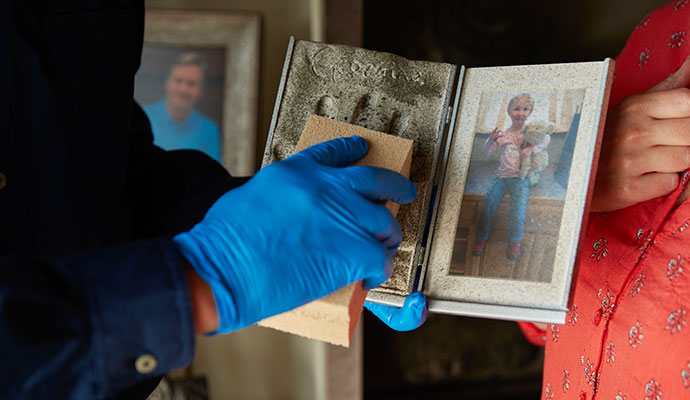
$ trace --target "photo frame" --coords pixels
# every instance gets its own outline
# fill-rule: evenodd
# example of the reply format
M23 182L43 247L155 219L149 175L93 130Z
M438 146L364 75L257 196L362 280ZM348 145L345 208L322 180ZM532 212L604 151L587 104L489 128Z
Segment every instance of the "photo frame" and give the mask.
M233 176L248 176L255 172L256 166L257 119L261 21L258 14L246 12L147 9L146 14L144 45L141 64L135 81L135 98L142 106L149 117L154 133L154 143L168 149L191 148L203 151L220 161ZM170 117L168 101L174 96L168 87L173 68L185 58L195 59L203 68L202 76L203 88L200 94L180 93L181 102L193 103L193 110L188 115L197 117L196 124L192 124L192 117L184 119L185 129L196 132L197 140L183 142L172 139L163 141L159 138L170 129L183 119ZM156 113L160 118L162 128L157 128ZM213 145L205 146L209 139L214 137Z
M429 254L424 291L429 299L430 310L445 313L491 316L496 318L560 323L564 322L580 236L586 216L603 125L613 62L579 63L468 69L459 100L457 120L447 151L447 159ZM480 152L492 138L509 131L512 124L510 110L514 101L532 109L520 129L527 142L531 131L547 128L547 146L542 149L550 160L540 167L541 181L527 183L526 210L520 210L521 191L510 187L511 179L516 182L530 181L522 178L501 178L501 168L510 170L508 150L492 158ZM511 259L511 240L517 240L520 248L516 259ZM518 154L524 170L526 159ZM507 150L514 144L505 138Z
M426 295L430 312L501 319L561 323L565 320L580 235L585 224L615 64L611 58L596 62L470 68L444 63L410 60L388 53L347 46L290 40L263 159L263 166L291 155L310 115L315 114L414 140L410 178L419 192L414 202L401 206L397 217L403 234L390 279L367 293L367 301L400 307L412 292L421 291ZM490 221L496 225L487 239L486 257L495 261L482 263L472 254L476 241L478 210L497 176L503 152L495 152L491 159L477 151L496 130L526 136L521 129L540 121L547 133L525 155L539 154L533 161L537 178L527 191L520 250L516 259L507 259L506 218L510 216L510 196L498 196L496 212L503 215ZM518 130L508 109L513 98L526 94L531 105ZM386 122L391 114L406 124ZM528 146L522 142L514 144L522 153ZM375 113L358 112L373 106Z

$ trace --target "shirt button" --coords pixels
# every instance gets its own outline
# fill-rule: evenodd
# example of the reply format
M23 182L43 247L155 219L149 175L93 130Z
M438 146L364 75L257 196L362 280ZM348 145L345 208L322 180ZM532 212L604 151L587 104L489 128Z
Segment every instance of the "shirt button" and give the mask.
M145 354L138 357L135 362L135 367L137 371L142 374L148 374L152 372L156 369L158 364L157 360L153 355L149 354Z
M6 175L4 173L0 172L0 190L4 189L6 187L7 181Z
M595 314L593 318L593 322L595 326L598 326L600 322L602 317L602 313L601 309L598 309L595 313Z

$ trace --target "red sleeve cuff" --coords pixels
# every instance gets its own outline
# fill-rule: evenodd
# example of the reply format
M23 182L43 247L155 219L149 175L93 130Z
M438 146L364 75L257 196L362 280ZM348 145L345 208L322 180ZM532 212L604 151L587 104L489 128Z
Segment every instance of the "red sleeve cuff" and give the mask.
M544 346L546 341L546 331L538 328L537 326L530 322L519 321L517 322L523 334L529 342L536 346Z

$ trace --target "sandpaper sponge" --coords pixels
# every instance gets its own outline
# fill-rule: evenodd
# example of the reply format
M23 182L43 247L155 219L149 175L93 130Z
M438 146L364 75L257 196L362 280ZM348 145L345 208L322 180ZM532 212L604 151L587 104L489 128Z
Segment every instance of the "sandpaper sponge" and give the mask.
M349 347L350 341L363 307L367 292L359 281L341 289L332 294L287 312L260 321L258 325L338 345ZM340 137L360 136L368 142L368 151L364 157L353 165L365 165L388 168L409 178L413 148L413 141L322 117L311 115L296 147L295 153L315 144ZM386 205L395 216L400 205L387 201Z

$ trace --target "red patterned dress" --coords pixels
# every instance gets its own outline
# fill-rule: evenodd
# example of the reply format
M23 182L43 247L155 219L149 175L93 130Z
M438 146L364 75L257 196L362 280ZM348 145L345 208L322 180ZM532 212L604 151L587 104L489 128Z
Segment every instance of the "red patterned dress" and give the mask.
M591 214L582 248L581 259L574 289L573 300L564 325L549 325L546 332L535 330L533 326L522 325L531 341L546 344L542 399L664 400L690 399L690 326L686 325L690 308L690 200L673 209L675 201L687 183L690 170L682 174L681 185L673 193L616 212ZM617 59L616 72L610 107L628 95L644 92L679 68L690 52L690 43L685 42L686 32L690 31L690 0L678 0L653 11L640 22Z

